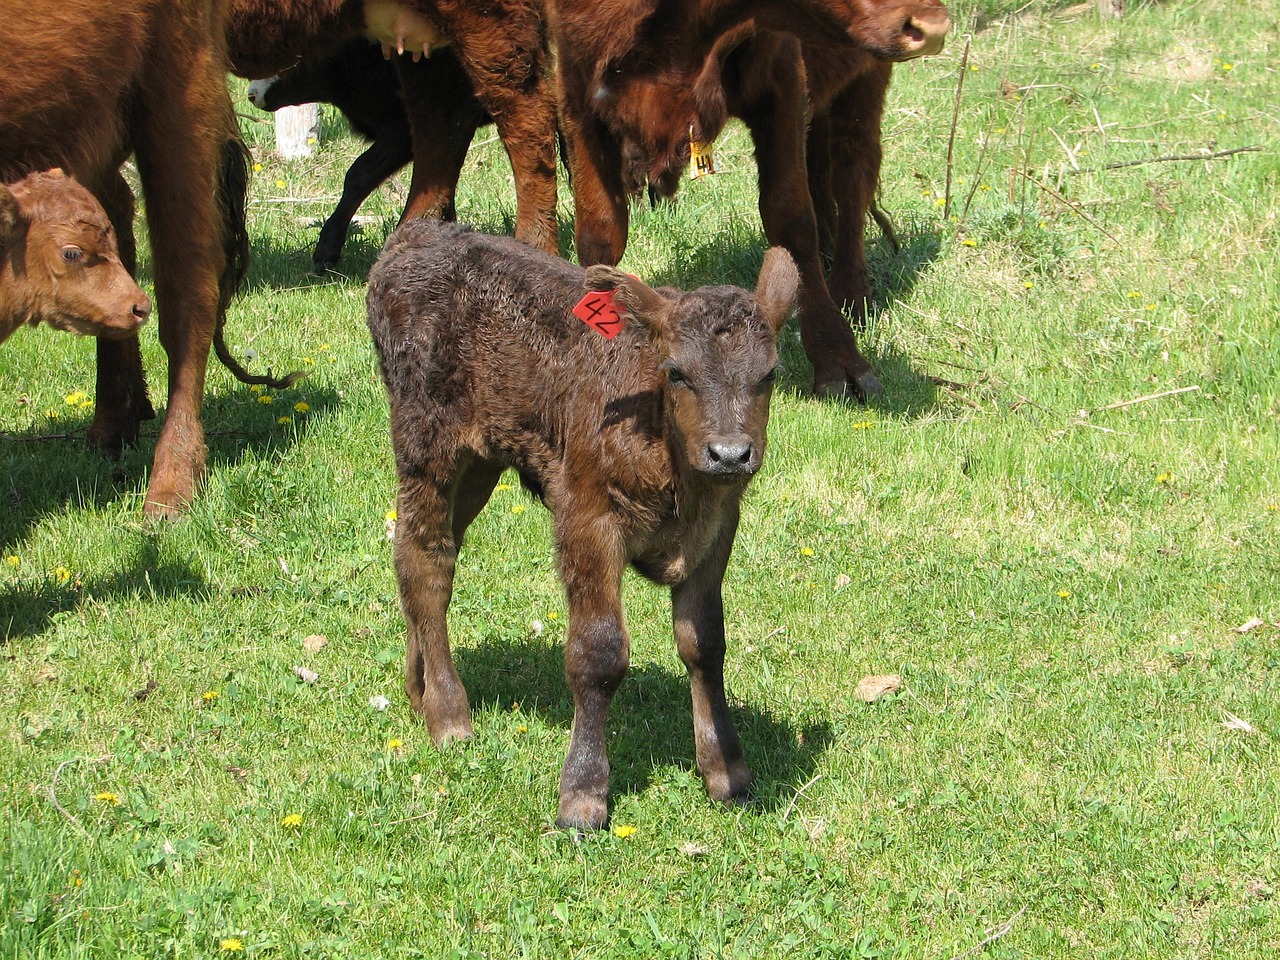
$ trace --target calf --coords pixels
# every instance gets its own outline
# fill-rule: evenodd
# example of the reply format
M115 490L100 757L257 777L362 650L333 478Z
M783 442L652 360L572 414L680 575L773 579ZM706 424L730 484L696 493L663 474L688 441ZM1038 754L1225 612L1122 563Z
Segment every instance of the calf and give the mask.
M10 185L0 184L0 343L23 324L37 325L42 320L54 328L79 334L119 338L133 335L149 315L152 304L121 262L113 227L101 205L82 185L59 169L32 174Z
M406 53L393 60L384 57L378 45L362 38L346 43L330 56L308 57L279 75L249 84L248 94L255 106L268 111L310 102L330 102L343 113L353 130L372 144L349 167L338 205L322 227L312 259L318 273L338 263L354 215L370 193L417 156L411 193L432 193L434 205L423 212L450 220L455 219L454 190L475 129L491 120L475 96L471 83L451 49L445 48L428 59L414 60ZM401 92L402 81L406 95L415 105L424 127L417 149Z
M711 798L731 803L745 799L752 779L727 708L723 684L724 634L721 587L747 482L761 466L780 330L794 303L799 275L786 251L769 250L754 294L729 286L657 290L608 266L583 269L507 240L480 235L457 225L415 220L394 233L369 277L368 318L389 396L399 487L395 562L408 634L405 688L437 744L472 735L467 697L452 661L446 627L456 557L467 530L507 466L553 511L559 570L569 604L566 674L574 699L573 735L561 774L558 825L600 829L607 821L608 767L604 745L605 711L629 666L619 584L626 564L671 590L676 644L691 681L696 760ZM614 339L605 339L573 315L596 308Z

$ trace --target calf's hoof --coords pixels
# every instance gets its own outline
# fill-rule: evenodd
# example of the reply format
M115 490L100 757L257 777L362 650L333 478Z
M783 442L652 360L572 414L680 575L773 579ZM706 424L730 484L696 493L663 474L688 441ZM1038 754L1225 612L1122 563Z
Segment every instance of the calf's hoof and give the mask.
M443 721L433 725L428 719L428 729L433 741L438 748L444 748L455 742L468 740L474 737L474 731L471 723L468 719L463 721Z
M608 821L607 801L596 797L568 797L562 796L559 803L559 809L556 821L557 827L564 829L589 830L600 830L606 828Z
M866 401L884 394L884 388L876 375L869 369L859 374L854 374L851 378L843 376L835 379L815 381L814 390L816 395L825 399Z

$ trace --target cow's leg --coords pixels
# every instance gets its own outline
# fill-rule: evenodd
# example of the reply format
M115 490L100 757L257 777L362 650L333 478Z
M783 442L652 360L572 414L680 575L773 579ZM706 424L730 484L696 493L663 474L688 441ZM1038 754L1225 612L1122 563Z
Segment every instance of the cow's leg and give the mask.
M571 105L565 102L563 119L575 203L575 244L578 261L583 267L596 264L617 265L625 252L629 222L628 194L623 171L623 147L600 122L589 116L571 117Z
M475 131L488 118L475 96L470 81L452 53L447 51L427 60L414 63L404 54L395 60L412 132L411 145L413 168L408 200L400 222L419 217L434 217L447 220L455 219L454 202L458 179Z
M832 160L830 139L832 123L830 115L824 110L815 110L809 124L806 147L806 164L810 193L813 201L820 246L825 255L829 255L835 241L837 210L832 187Z
M211 39L222 27L208 5L198 18L184 5L157 5L155 39L131 132L146 201L161 342L168 356L168 402L165 421L158 440L144 511L153 517L178 515L192 498L204 471L205 450L201 413L207 362L219 309L221 275L228 264L222 241L223 230L215 191L223 144L236 133L221 57L217 56Z
M451 14L439 8L440 17L448 17L446 31L481 104L494 121L512 167L517 199L515 238L551 254L558 253L556 210L556 107L546 53L541 40L543 30L537 5L493 5L495 13L481 12L479 4L459 4Z
M397 500L397 524L394 556L400 599L407 630L405 688L414 709L424 717L433 741L438 745L472 736L467 695L452 659L447 632L447 613L451 597L457 550L453 506L454 492L460 488L456 480L443 482L426 474L401 475Z
M852 391L864 396L882 393L882 387L865 358L860 354L850 326L828 293L820 261L814 209L805 172L804 134L804 91L798 54L793 62L782 61L772 75L780 84L738 105L738 111L752 134L757 160L762 223L769 243L787 248L795 261L801 277L799 308L802 344L814 368L816 393L827 396L846 396Z
M94 418L88 433L88 443L108 457L117 457L124 446L137 442L140 421L155 418L155 412L148 397L141 357L139 338L135 335L123 340L101 338L97 340L97 374ZM121 260L130 273L136 277L137 270L136 243L133 229L134 201L131 190L117 169L113 169L91 186L108 214L116 233Z
M585 520L579 512L567 523L564 510L557 517L559 565L568 600L569 618L565 655L565 670L575 705L571 741L560 779L557 824L562 827L600 829L608 822L608 763L605 747L605 724L608 707L628 668L630 642L623 623L620 589L623 563L620 539L606 506L595 519Z
M870 291L864 241L867 212L874 198L882 158L881 137L881 120L892 64L871 61L866 71L853 80L832 104L831 167L840 173L833 180L839 217L828 288L834 301L844 309L851 310L855 323L864 323Z
M339 262L352 219L367 197L391 176L411 161L413 155L412 140L407 128L384 132L352 164L345 177L342 196L334 211L322 227L313 256L314 267L318 273Z
M739 737L730 718L724 688L725 641L721 585L733 538L736 519L717 543L711 556L699 566L685 582L672 589L673 624L678 651L688 671L691 689L694 733L697 764L711 799L727 803L742 803L748 798L753 776L745 762Z

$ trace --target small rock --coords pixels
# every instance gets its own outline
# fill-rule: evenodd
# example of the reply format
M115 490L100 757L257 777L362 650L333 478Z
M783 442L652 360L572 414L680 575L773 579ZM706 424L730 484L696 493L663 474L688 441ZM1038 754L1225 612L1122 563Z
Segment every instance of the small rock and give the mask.
M871 703L890 693L895 692L901 688L901 678L897 675L874 675L865 677L860 681L855 691L855 696L864 702Z

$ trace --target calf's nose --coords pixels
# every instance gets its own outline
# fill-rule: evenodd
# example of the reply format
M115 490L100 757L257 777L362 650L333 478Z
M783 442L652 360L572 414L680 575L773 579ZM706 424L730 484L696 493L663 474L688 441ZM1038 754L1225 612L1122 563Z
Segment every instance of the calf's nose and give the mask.
M753 453L753 444L747 437L726 438L710 442L707 446L707 460L709 468L712 472L734 473L743 471L750 465Z
M949 15L943 10L931 11L921 15L912 15L903 26L902 34L906 41L906 52L912 58L937 54L943 49L946 36L951 26Z
M140 301L133 304L131 310L133 316L140 325L148 319L152 308L149 298L143 297Z

